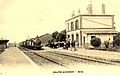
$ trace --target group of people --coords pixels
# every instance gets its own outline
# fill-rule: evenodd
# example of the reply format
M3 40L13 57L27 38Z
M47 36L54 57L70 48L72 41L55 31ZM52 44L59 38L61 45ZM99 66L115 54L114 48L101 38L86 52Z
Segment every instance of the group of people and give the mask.
M73 40L74 41L69 42L71 41L67 41L64 45L64 49L66 49L70 48L72 52L73 51L77 51L78 42Z
M67 49L67 51L69 47L71 50L72 51L76 51L78 46L78 42L74 40L73 41L67 40L65 41L67 42L62 41L64 42L59 42L49 41L48 44L49 47L54 48L63 47L63 49Z

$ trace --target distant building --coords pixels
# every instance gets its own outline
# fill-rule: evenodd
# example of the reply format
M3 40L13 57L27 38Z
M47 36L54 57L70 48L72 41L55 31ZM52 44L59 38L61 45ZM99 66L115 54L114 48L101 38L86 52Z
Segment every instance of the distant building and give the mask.
M78 42L78 46L81 47L85 47L89 45L90 44L90 40L94 37L97 37L101 39L102 43L107 40L109 40L111 42L113 41L114 37L118 32L115 30L114 23L114 15L108 15L104 13L105 14L93 14L89 13L91 14L80 14L68 19L68 20L65 21L66 26L66 30L67 40L68 38L71 42L72 41L74 40Z
M47 33L48 34L45 34L41 36L39 36L39 40L40 39L42 44L48 44L48 41L52 39L53 39L52 35Z

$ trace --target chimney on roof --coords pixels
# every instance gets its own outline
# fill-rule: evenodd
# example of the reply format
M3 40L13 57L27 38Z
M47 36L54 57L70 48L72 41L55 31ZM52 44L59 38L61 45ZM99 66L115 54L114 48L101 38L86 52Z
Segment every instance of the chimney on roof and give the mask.
M102 4L102 13L105 14L105 4Z
M80 7L78 10L78 14L80 14Z
M92 14L93 13L92 6L92 1L90 0L90 2L87 7L87 10L89 14Z
M75 16L75 14L73 10L71 17L72 15L72 17Z

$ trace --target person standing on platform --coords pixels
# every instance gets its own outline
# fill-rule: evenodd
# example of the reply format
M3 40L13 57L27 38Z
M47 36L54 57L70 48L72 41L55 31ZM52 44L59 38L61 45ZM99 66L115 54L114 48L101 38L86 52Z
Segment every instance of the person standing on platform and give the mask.
M71 44L72 46L72 51L75 51L75 41L73 40Z
M72 41L70 39L70 49L72 52Z
M75 51L77 51L78 43L76 40L75 45Z

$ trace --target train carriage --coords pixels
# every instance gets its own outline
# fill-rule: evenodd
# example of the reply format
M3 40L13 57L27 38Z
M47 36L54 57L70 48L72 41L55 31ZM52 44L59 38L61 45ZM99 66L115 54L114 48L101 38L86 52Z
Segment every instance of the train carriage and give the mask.
M33 39L27 39L27 40L20 43L19 44L19 45L27 48L36 50L41 49L42 49L42 47L41 40L39 38L35 38Z

